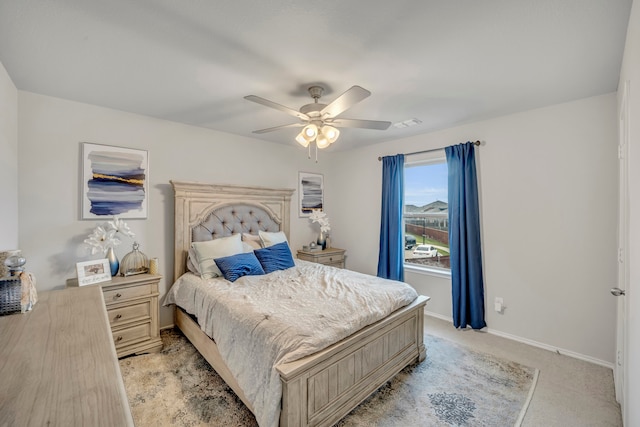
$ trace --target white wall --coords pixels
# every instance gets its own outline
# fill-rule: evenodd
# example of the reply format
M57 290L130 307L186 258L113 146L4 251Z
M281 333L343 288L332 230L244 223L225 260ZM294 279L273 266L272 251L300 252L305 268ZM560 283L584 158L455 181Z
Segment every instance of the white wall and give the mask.
M477 151L482 223L485 287L488 326L492 330L569 351L606 364L613 364L615 332L615 301L607 293L616 279L616 230L617 182L616 95L601 96L502 117L419 136L376 145L344 153L334 158L331 173L334 178L327 192L328 206L339 205L342 213L334 222L333 238L336 245L348 249L348 267L375 275L377 263L380 209L381 167L378 156L429 149L479 139L484 143ZM406 272L405 280L422 293L433 297L427 309L443 316L451 316L450 280ZM502 315L492 310L494 297L503 297L507 308Z
M629 146L629 208L630 228L629 232L630 250L629 257L630 261L630 281L626 297L627 311L627 320L626 377L625 384L627 391L626 395L625 416L626 425L631 426L640 425L640 406L636 403L640 402L640 265L638 261L640 257L640 5L638 1L633 2L627 35L620 80L619 89L623 89L625 80L630 82L629 99L629 109L630 113L629 128L630 133Z
M321 172L320 167L329 164L331 153L323 153L324 161L317 164L307 159L306 150L236 136L215 131L20 91L19 96L19 180L20 244L27 261L28 270L36 275L38 291L64 287L66 278L75 277L75 263L88 258L80 245L95 226L103 221L79 221L80 142L88 142L149 150L149 212L147 220L127 220L143 252L150 257L158 257L163 278L159 285L162 297L172 283L173 267L173 193L169 180L178 180L296 188L298 170ZM291 245L294 249L310 241L315 233L308 219L297 218L297 190L292 199ZM161 327L172 323L171 310L161 307ZM132 249L128 241L115 248L120 259Z
M18 249L18 128L18 92L4 66L0 62L0 181L2 214L0 216L0 250Z
M29 270L36 274L39 290L63 287L66 278L75 276L74 265L83 257L79 245L98 222L79 220L79 149L82 141L150 150L150 207L148 220L128 220L148 256L160 258L162 295L170 284L173 261L173 203L169 179L296 188L298 170L325 173L327 211L332 224L332 245L348 249L348 268L375 275L377 264L381 177L378 156L425 149L478 139L487 143L478 150L487 301L501 295L508 308L502 316L488 309L487 320L490 329L564 349L612 364L613 360L615 312L614 302L607 293L615 279L615 214L617 181L615 95L607 95L508 116L347 152L323 152L319 164L307 160L304 150L25 92L19 92L19 244L27 257ZM450 284L447 280L407 272L406 280L423 293L433 297L428 309L443 315L450 315ZM292 248L299 247L311 240L316 233L307 219L297 218L297 194L292 203ZM161 309L161 325L171 324L170 310ZM126 243L117 248L120 257L130 250Z

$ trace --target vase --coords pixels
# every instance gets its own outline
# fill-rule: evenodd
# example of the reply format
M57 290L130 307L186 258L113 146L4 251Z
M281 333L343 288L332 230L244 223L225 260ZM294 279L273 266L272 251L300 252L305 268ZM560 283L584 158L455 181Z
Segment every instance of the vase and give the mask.
M322 247L322 250L326 249L326 241L327 237L325 232L321 231L318 235L317 240L317 245Z
M115 276L118 274L119 266L119 261L112 247L109 247L108 251L107 249L106 257L109 262L110 268L111 276Z

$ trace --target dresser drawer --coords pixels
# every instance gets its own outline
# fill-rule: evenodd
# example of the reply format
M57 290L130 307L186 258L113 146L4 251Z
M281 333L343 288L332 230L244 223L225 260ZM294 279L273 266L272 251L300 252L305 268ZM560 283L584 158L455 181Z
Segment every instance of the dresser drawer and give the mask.
M117 302L123 301L134 298L147 296L152 294L153 290L153 286L149 284L136 285L138 286L126 287L115 289L103 288L104 298L107 305Z
M127 306L108 309L107 312L111 326L115 326L136 320L149 319L151 315L151 311L150 300L145 301Z
M113 339L116 349L127 345L136 342L145 340L151 338L151 323L145 323L143 324L137 325L115 331L113 331Z

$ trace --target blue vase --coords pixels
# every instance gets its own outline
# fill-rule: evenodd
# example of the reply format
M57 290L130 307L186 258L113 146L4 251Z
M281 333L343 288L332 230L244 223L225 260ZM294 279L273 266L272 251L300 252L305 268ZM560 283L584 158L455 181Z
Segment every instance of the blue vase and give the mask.
M110 247L107 252L106 257L109 262L111 272L111 276L115 276L118 274L119 266L119 261L112 247Z
M317 241L317 245L320 246L321 246L322 250L326 249L326 236L325 232L321 231L318 236Z

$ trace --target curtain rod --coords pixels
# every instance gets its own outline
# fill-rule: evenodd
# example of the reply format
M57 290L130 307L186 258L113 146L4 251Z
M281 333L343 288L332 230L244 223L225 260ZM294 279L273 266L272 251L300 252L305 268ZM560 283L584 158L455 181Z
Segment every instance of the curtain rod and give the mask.
M442 150L445 148L443 147L444 148L439 148L426 150L414 152L406 153L403 155L408 156L413 155L426 153L435 151ZM471 143L474 144L476 146L480 146L481 142L478 140L474 142ZM382 159L382 157L378 157L378 160L381 161Z

